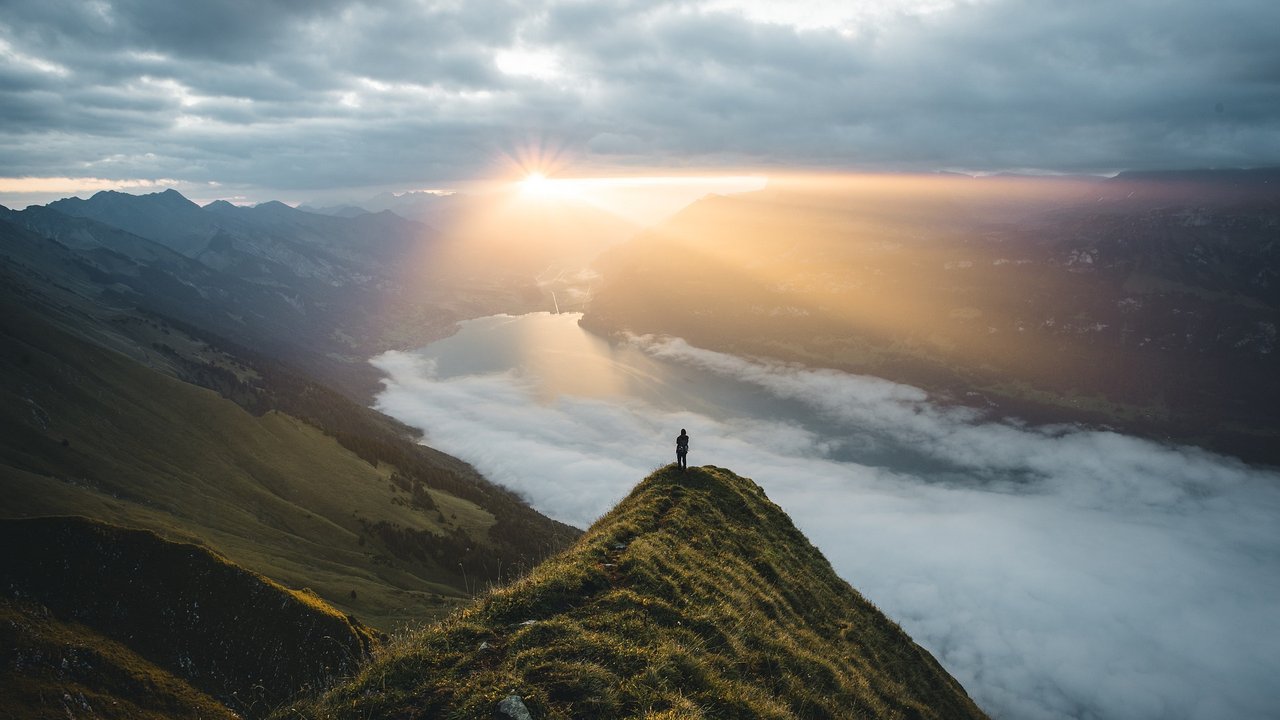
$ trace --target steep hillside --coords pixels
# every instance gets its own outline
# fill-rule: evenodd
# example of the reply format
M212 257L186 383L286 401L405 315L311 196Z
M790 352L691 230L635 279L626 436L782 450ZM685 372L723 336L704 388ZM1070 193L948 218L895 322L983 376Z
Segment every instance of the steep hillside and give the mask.
M827 561L754 482L711 466L680 472L669 466L651 475L568 551L543 563L521 581L482 597L477 604L395 645L348 683L314 701L281 710L277 717L345 718L396 717L520 718L520 705L534 718L979 718L985 716L934 659L834 573Z
M168 542L148 531L129 530L80 518L43 518L0 522L0 593L11 601L5 631L13 638L6 675L21 695L4 703L6 712L17 712L14 701L42 711L62 709L63 694L80 685L104 712L111 710L114 700L160 712L171 695L170 714L196 716L205 704L198 693L184 691L176 677L243 714L258 717L302 690L324 684L330 677L350 673L373 647L373 633L314 597L288 590L230 563L198 545ZM45 656L50 650L65 655L65 667L50 668ZM70 716L93 716L74 706L63 711ZM46 607L50 618L31 607Z
M101 286L61 268L94 267L88 259L48 240L49 260L38 268L0 257L0 491L5 499L0 517L76 514L205 541L240 564L292 587L305 587L372 624L388 629L402 622L440 615L475 588L533 563L572 540L577 531L536 514L511 493L491 485L463 462L418 445L405 427L267 359L230 355L168 320L86 294Z
M206 719L231 720L239 716L206 694L126 646L78 623L60 620L44 607L34 603L10 600L0 596L0 696L5 716L33 720L64 720L71 718L90 720L193 720Z

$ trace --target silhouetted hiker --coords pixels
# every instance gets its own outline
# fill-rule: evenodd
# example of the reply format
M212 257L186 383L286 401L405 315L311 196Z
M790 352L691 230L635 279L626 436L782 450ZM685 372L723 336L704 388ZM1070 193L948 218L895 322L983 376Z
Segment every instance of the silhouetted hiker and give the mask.
M676 453L678 465L682 471L687 467L686 458L688 450L689 441L689 437L685 429L681 429L679 436L676 439Z

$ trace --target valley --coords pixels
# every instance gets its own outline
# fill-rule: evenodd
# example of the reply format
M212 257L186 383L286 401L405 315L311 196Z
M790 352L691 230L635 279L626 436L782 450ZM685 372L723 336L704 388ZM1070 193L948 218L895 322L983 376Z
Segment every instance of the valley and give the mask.
M1279 463L1280 433L1273 410L1280 398L1275 333L1280 321L1280 218L1275 171L1115 177L1111 180L923 177L887 183L868 178L816 186L782 180L769 191L697 202L664 225L608 252L597 265L605 279L586 312L582 325L597 332L659 333L682 337L702 347L869 374L919 386L956 403L1036 423L1077 422L1211 448L1261 463Z

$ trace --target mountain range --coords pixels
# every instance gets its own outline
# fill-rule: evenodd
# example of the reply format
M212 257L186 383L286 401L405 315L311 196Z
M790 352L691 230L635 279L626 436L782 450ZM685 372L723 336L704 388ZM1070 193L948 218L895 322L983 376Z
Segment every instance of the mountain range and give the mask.
M274 201L244 208L219 200L201 208L173 190L138 196L104 190L87 200L72 198L19 211L0 209L13 250L24 264L63 261L27 253L55 252L37 242L17 242L17 227L91 259L96 271L116 276L96 278L111 293L127 292L125 302L200 328L241 345L256 348L302 369L352 397L366 398L378 388L378 376L366 360L387 348L411 349L451 333L459 320L499 312L521 312L554 307L560 264L577 266L630 234L633 225L589 207L562 203L553 212L509 196L455 198L449 220L432 227L387 211L342 217L305 212Z
M364 360L393 342L412 347L449 333L454 322L472 312L521 305L520 298L537 295L532 282L504 287L496 280L480 291L466 292L428 259L439 238L431 229L388 213L336 219L298 211L276 202L245 209L216 201L203 209L171 190L142 197L102 191L88 200L70 199L35 208L0 213L8 222L91 258L105 272L121 275L131 304L198 326L242 345L261 348L347 391L365 395L377 384Z

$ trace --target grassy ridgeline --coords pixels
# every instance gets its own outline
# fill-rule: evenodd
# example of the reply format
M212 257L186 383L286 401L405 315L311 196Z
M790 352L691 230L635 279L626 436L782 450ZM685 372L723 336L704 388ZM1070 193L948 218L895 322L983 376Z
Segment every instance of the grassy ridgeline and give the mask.
M567 551L537 567L524 579L486 595L473 607L394 645L356 678L315 701L280 712L280 716L324 718L427 717L491 718L502 699L519 694L534 718L627 717L666 718L976 718L985 717L935 659L835 574L828 562L754 482L709 465L682 473L667 467L650 476Z

